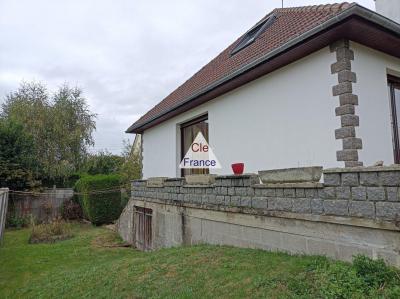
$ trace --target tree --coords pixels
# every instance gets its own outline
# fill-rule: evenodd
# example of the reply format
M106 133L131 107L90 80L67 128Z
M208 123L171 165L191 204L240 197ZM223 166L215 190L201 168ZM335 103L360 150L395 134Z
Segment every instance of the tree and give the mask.
M20 86L18 90L7 95L5 103L2 106L1 118L20 123L26 133L32 136L41 167L41 177L48 181L57 181L64 180L80 169L87 155L87 148L94 144L92 135L96 127L95 122L96 115L91 113L85 99L82 95L82 91L78 88L70 88L66 83L62 86L51 96L43 84L34 82L28 83L24 82Z
M36 186L35 175L40 167L36 158L36 153L32 136L28 135L23 129L23 126L11 120L0 120L0 187L8 187L14 190L20 190L29 189Z
M92 135L96 128L95 119L96 115L91 113L86 103L86 99L82 96L82 91L78 88L71 88L67 85L64 85L54 94L53 99L52 115L53 119L53 134L57 140L58 152L62 160L69 161L77 168L81 166L88 152L87 151L88 146L94 146L94 140Z
M135 147L127 140L123 140L123 148L122 155L125 161L121 167L120 172L121 178L124 183L128 184L132 180L136 179L140 179L142 175L142 165L141 152L135 149Z
M98 153L89 155L87 159L83 168L83 171L91 175L102 174L115 174L119 172L121 167L124 162L124 158L120 156L112 154L106 151L101 151Z

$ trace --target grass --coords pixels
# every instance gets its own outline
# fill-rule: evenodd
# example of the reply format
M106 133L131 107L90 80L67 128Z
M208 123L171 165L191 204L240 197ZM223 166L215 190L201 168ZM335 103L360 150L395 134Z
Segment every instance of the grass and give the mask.
M400 283L398 272L383 265L384 274L378 284L369 284L374 278L370 275L367 283L359 276L355 265L339 262L334 262L322 257L293 256L282 253L275 253L258 250L206 245L166 249L153 252L139 252L131 248L115 247L120 241L114 233L103 228L74 224L71 229L75 238L50 244L28 244L30 229L6 231L4 246L0 248L0 298L157 298L161 297L176 298L400 298ZM360 260L360 264L366 277L377 269L375 263L367 260L369 267L364 267L365 261Z

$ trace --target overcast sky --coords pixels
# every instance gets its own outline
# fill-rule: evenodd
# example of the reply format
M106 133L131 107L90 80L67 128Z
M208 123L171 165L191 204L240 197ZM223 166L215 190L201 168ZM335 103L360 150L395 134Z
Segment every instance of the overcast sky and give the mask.
M161 100L270 11L281 5L281 0L167 0L129 0L63 0L0 0L0 103L4 101L4 95L16 89L22 80L33 80L45 82L51 91L65 82L82 87L92 111L98 113L95 150L107 149L118 154L122 147L122 139L134 136L124 132L135 120ZM337 2L338 1L284 0L285 6L297 6ZM374 9L374 0L359 0L358 4Z

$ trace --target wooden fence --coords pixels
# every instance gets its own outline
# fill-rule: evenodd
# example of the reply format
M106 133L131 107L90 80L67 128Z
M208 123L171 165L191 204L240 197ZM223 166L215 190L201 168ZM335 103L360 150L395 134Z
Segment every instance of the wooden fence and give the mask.
M2 243L2 239L3 237L6 219L7 210L8 204L8 192L9 192L8 188L0 188L0 244Z
M37 221L41 222L50 220L61 216L61 207L65 201L72 198L74 193L72 189L68 188L62 189L59 188L55 189L47 189L42 193L20 192L10 192L10 203L8 208L9 216L20 217L33 217Z

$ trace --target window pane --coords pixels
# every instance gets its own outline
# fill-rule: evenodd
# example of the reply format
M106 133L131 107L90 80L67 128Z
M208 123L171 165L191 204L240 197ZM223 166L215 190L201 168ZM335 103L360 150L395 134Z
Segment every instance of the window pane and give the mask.
M399 89L395 87L393 89L393 97L395 108L396 122L397 128L396 136L394 141L395 143L394 149L395 151L395 163L400 163L400 146L399 142L400 122L400 89Z
M400 140L399 136L400 128L400 86L399 82L400 82L397 78L393 77L389 77L389 86L390 96L392 123L392 133L393 143L394 161L396 164L400 164Z
M183 146L182 148L181 159L183 158L193 142L199 132L201 132L208 143L208 124L207 120L203 119L198 122L193 123L188 126L182 125L181 130L181 134L182 138L181 142ZM182 169L182 175L195 174L205 174L209 173L209 169Z
M400 90L396 88L394 88L394 94L396 109L396 111L400 111Z

